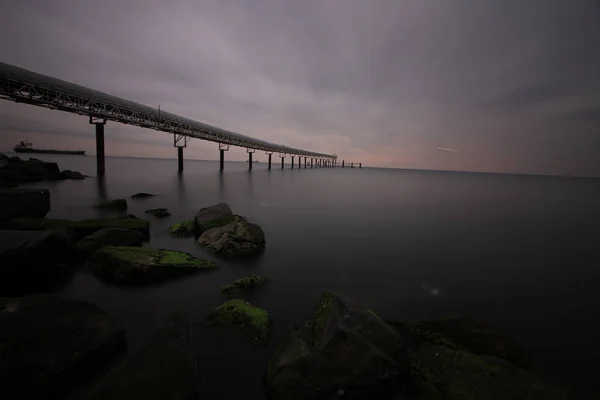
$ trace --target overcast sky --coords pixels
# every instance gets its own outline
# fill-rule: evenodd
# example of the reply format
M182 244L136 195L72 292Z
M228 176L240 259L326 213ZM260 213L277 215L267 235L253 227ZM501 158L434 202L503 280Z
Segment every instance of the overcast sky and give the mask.
M241 133L282 144L338 154L340 158L361 162L371 166L600 176L600 3L596 0L302 0L209 0L101 0L3 0L0 30L1 61L69 81ZM0 103L0 149L8 149L25 138L40 147L82 148L94 155L94 131L85 117L4 101ZM106 129L108 155L176 157L171 135L109 122ZM187 158L218 159L217 144L193 140L185 151ZM229 159L246 159L243 148L226 154Z

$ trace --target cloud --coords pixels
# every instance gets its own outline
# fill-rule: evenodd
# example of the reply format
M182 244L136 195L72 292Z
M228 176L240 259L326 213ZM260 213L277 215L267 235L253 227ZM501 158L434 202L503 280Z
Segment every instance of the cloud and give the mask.
M459 153L459 150L448 148L446 148L438 146L437 149L440 150L444 151L449 152Z
M3 8L10 17L0 27L0 43L4 56L2 61L76 83L206 123L273 142L336 154L343 158L377 166L535 173L564 173L600 176L589 155L598 149L595 109L598 105L600 58L600 23L597 3L550 0L478 2L459 0L434 4L417 0L366 2L358 0L336 1L273 2L268 0L242 1L137 0L95 2L8 0ZM10 145L7 130L54 135L57 140L69 140L68 135L93 135L86 121L64 114L38 111L34 107L0 102L0 117L13 125L0 124L0 148ZM122 153L136 155L141 143L149 144L166 157L175 156L168 136L155 132L111 123L107 128L107 139L120 142ZM194 141L186 151L194 158L217 158L213 143ZM468 157L439 157L437 143L450 143ZM578 141L568 141L575 134Z

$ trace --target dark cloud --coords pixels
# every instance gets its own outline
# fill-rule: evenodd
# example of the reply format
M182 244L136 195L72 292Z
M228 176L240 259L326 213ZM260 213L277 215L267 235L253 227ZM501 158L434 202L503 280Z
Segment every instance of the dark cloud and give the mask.
M366 164L415 168L491 170L495 171L600 175L589 159L590 150L598 150L595 112L600 94L600 20L597 1L529 0L484 1L458 0L432 3L415 0L342 1L328 0L291 1L147 0L88 2L65 0L7 0L3 6L8 17L0 27L0 45L7 62L191 118L263 139L340 155ZM0 101L0 119L8 114L29 117L0 126L0 130L71 134L89 138L91 130L86 121L61 114L34 111L31 106L6 106ZM168 145L171 139L163 134L110 123L106 132L134 156L141 143ZM187 152L198 158L215 158L214 144L195 141ZM460 158L436 148L460 149ZM165 156L173 156L172 148L165 146L163 151Z

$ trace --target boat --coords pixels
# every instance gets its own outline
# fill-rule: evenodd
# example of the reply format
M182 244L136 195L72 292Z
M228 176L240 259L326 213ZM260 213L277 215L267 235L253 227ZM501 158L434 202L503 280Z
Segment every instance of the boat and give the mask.
M55 154L78 155L85 155L86 151L82 150L66 150L44 149L37 149L32 147L32 143L26 141L22 141L14 147L14 152L19 153L26 153L49 154Z
M254 159L253 162L254 163L259 163L259 160L258 159ZM248 163L250 161L248 160L244 161Z

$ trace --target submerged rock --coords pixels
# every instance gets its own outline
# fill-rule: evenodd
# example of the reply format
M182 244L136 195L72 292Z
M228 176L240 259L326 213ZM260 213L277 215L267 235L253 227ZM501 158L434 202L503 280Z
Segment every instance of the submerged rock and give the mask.
M208 251L222 255L231 257L236 256L249 256L258 254L265 248L265 240L264 233L258 225L250 223L236 215L236 220L226 225L208 230L202 233L198 239L198 244L204 246Z
M312 317L303 325L293 330L279 346L269 363L266 380L272 400L335 399L337 393L343 393L344 399L365 399L376 398L404 390L406 383L403 379L407 371L405 357L406 346L401 334L370 311L344 295L326 292L322 296Z
M158 218L163 218L167 217L171 215L169 211L165 208L159 208L155 209L151 209L145 210L145 214L146 213L150 214Z
M22 295L52 289L66 280L70 274L71 270L66 264L71 261L73 253L74 235L66 229L45 231L0 231L0 295Z
M131 196L132 199L139 199L151 197L152 197L156 196L153 194L142 192L138 193L137 193Z
M195 235L195 223L192 219L191 221L183 221L179 223L173 224L169 226L169 231L172 235L180 237L189 237Z
M153 400L174 399L189 400L200 399L200 376L192 350L188 335L188 323L181 314L176 313L170 316L165 327L155 333L148 343L132 355L125 359L122 364L103 378L99 383L84 399L89 400L127 400L136 399Z
M115 228L105 228L95 232L79 241L75 247L78 252L83 254L90 255L102 247L107 246L141 246L144 239L142 233L136 230Z
M195 273L202 270L216 268L216 263L200 259L186 253L162 249L158 250L146 248L117 246L106 246L96 251L88 262L88 266L97 277L110 282L135 285L161 281Z
M80 172L69 170L62 170L61 172L60 170L59 178L63 180L69 180L67 179L74 180L81 180L86 178L86 175L81 174Z
M45 162L35 159L23 160L18 157L9 157L2 155L2 158L0 172L0 179L18 183L33 182L37 182L47 180L56 180L60 179L60 171L58 165L53 162Z
M262 276L251 275L239 279L235 281L231 284L221 286L221 291L224 295L229 296L235 296L242 293L251 291L254 289L263 285L267 282L267 278Z
M127 203L125 199L114 199L116 200L108 201L94 205L95 208L103 209L118 210L126 210L127 208Z
M18 218L10 221L5 225L5 229L16 230L39 230L65 228L74 232L79 239L90 235L99 230L107 228L111 228L130 229L139 231L143 235L145 240L149 240L149 229L150 225L149 221L140 219L136 217L116 217L114 218L107 218L80 220L46 219L47 218Z
M217 325L232 325L236 327L243 333L249 336L253 342L260 344L265 344L268 339L270 328L270 316L267 311L251 305L246 301L239 299L232 299L222 304L211 311L206 320L206 326Z
M50 210L50 192L46 189L0 189L0 222L16 218L37 218L44 217Z
M200 233L213 228L225 225L235 220L235 217L227 203L220 203L212 206L200 209L194 219L196 226L197 232Z
M94 305L81 301L72 301L53 296L37 295L20 298L0 298L0 378L0 392L9 398L35 399L49 399L62 398L66 391L105 366L124 349L124 330L105 312Z

